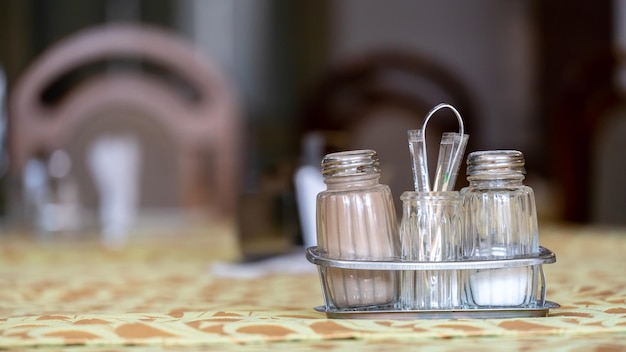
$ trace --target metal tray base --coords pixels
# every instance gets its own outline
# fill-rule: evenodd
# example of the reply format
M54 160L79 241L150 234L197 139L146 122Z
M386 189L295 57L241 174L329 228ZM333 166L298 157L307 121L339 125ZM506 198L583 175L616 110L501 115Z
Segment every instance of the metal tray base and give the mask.
M447 310L369 310L365 309L361 310L356 309L352 310L327 310L325 306L314 307L316 311L324 313L330 318L343 319L362 319L395 320L447 319L492 319L515 318L521 318L544 317L548 316L549 309L560 308L559 304L549 301L545 301L543 307L529 308L485 308L469 309Z

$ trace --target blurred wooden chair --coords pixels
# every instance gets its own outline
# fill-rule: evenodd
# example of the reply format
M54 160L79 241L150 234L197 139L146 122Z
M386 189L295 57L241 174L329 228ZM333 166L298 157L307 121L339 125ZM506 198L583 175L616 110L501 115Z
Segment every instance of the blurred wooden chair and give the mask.
M215 64L195 50L190 44L173 34L158 28L128 24L112 24L85 30L67 38L51 48L34 61L17 82L10 101L10 146L12 170L16 176L21 175L27 162L36 155L48 155L55 150L65 150L72 159L72 173L78 181L81 205L89 210L98 207L98 197L86 159L89 148L100 136L131 135L139 142L141 151L139 209L178 209L212 211L223 217L234 217L239 184L241 130L236 95L231 84Z
M471 95L466 89L463 82L441 65L420 56L398 51L377 51L344 61L331 68L322 79L306 106L304 131L321 131L326 137L326 152L350 149L375 149L381 159L382 181L391 187L397 207L401 205L399 198L402 192L414 189L407 135L408 130L421 128L426 114L440 102L450 103L458 109L466 123L466 133L471 134L467 151L481 138L476 134L480 129L475 118L475 109ZM434 173L437 158L439 140L443 131L458 131L457 118L445 108L428 124L429 168ZM465 183L465 166L462 165L456 185Z
M626 67L626 53L612 48L609 50L598 50L581 59L570 62L565 68L562 80L558 82L558 94L549 101L551 107L550 116L553 120L550 137L553 145L552 156L552 169L562 204L562 220L578 223L592 223L601 225L618 226L626 226L626 167L624 155L626 148L626 85L624 81L624 67Z

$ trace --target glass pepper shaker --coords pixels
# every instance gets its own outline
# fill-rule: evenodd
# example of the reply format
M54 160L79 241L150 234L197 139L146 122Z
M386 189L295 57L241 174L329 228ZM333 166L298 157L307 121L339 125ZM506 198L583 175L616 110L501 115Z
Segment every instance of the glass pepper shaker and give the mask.
M380 174L378 154L372 150L355 150L328 154L322 159L322 172L327 189L317 195L317 243L320 254L333 259L356 260L397 260L399 256L399 244L397 220L390 188L386 185L379 183ZM394 271L362 270L334 268L321 268L325 299L327 308L378 307L396 303L398 296L398 274Z
M504 259L537 254L539 252L538 227L533 189L523 184L525 176L525 159L521 152L513 150L494 150L469 153L467 161L467 171L469 186L462 189L465 223L464 256L468 259ZM484 307L531 307L536 304L538 283L541 266L520 267L465 271L465 302L469 308Z

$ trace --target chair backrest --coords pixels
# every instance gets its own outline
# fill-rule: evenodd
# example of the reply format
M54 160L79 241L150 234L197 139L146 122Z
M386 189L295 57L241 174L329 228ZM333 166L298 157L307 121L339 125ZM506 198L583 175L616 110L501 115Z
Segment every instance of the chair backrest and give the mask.
M41 152L47 153L63 148L74 158L75 174L79 179L82 200L89 206L93 203L93 181L86 170L85 155L90 144L102 134L135 133L142 149L141 206L179 206L185 208L208 207L218 210L221 215L234 216L239 183L241 131L236 94L231 84L215 65L184 40L162 29L142 25L112 24L85 30L67 38L51 48L34 61L17 82L10 101L11 136L10 145L12 168L16 176L20 175L29 159Z
M568 73L555 83L555 90L558 94L550 97L549 112L552 123L549 135L553 153L550 163L555 180L555 193L559 195L562 209L561 220L569 222L589 222L608 223L606 216L614 218L611 214L593 214L624 201L626 194L626 185L622 182L610 185L611 189L607 189L607 184L597 183L613 180L619 175L619 166L624 162L611 160L615 151L602 155L611 149L606 143L616 141L610 136L621 126L613 119L618 119L623 110L624 100L617 91L614 82L615 68L621 54L613 51L599 50L582 59L571 62L563 71ZM610 210L613 215L616 209L621 213L621 207Z
M327 144L326 152L349 149L375 149L380 156L383 182L390 185L398 208L400 194L413 188L410 154L408 147L407 130L422 128L423 121L429 110L439 103L445 102L457 107L463 116L470 138L470 145L479 137L474 132L480 130L475 124L473 100L461 81L445 68L432 61L411 53L395 51L379 51L346 60L333 67L322 80L306 107L304 131L321 131L326 134ZM435 170L439 139L443 131L458 131L457 119L445 108L429 125L429 162L431 171ZM463 182L465 173L463 166L458 180Z

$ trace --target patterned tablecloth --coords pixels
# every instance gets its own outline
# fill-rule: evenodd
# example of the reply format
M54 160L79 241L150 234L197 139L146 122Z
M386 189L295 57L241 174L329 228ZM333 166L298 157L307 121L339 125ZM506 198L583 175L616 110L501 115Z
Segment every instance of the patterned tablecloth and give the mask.
M601 351L626 350L626 231L544 226L541 230L541 244L557 253L557 263L545 266L548 288L547 298L563 305L545 318L468 320L351 320L327 319L325 315L314 311L312 307L323 304L317 274L312 270L296 270L301 263L284 263L276 265L264 275L253 266L244 267L243 275L228 277L216 274L216 264L237 260L237 245L227 228L214 228L183 235L135 239L123 250L107 250L90 240L48 243L0 237L0 348L10 350L98 350L105 351L128 350L140 351L169 350L293 350L302 348L328 351L345 350L351 351L426 348L431 351L464 350L530 350L553 349L573 351Z

